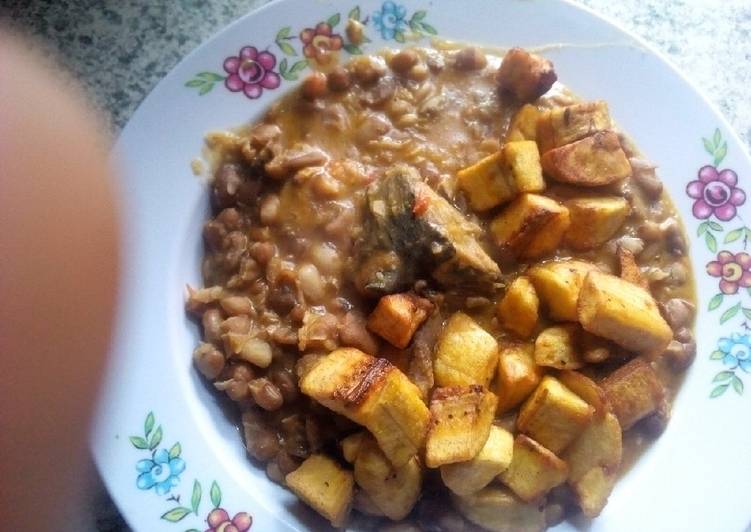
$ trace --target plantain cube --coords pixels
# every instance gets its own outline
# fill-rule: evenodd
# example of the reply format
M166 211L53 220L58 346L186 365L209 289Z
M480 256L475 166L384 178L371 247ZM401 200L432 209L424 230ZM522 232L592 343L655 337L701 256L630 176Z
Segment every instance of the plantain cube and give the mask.
M476 163L457 172L458 187L463 190L472 208L477 211L484 211L511 200L519 194L525 192L538 192L545 188L537 145L532 141L521 140L505 144L501 150L480 160Z
M507 142L502 148L503 155L511 174L511 178L516 194L527 192L538 192L545 189L545 183L543 178L542 169L539 152L536 143L530 140L522 140L524 141Z
M585 102L563 107L552 108L547 114L542 116L537 125L536 136L540 149L540 153L544 153L552 149L571 143L612 127L612 123L606 101L595 101L593 102Z
M537 194L525 193L518 197L511 203L497 216L492 221L489 228L495 242L503 251L521 259L529 259L538 258L554 251L558 246L570 223L568 210L563 206L554 200Z
M403 349L407 347L417 329L427 318L432 308L432 304L427 300L412 293L401 293L387 295L382 297L368 319L367 328L374 332L399 349Z
M496 385L496 393L498 400L497 413L502 414L516 407L532 393L540 382L544 374L544 368L536 365L534 361L534 346L529 344L505 343L500 349Z
M622 457L622 433L620 425L615 415L611 413L607 413L601 418L593 421L567 450L562 456L569 468L569 482L576 483L590 470L594 468L602 468L615 474L620 466Z
M394 467L383 453L374 439L368 435L364 437L354 465L354 478L356 482L367 494L372 502L383 514L393 520L400 520L408 515L420 496L422 485L422 469L416 457L411 458L407 463L399 467Z
M421 449L430 420L430 413L421 399L419 389L400 371L384 359L377 359L354 348L341 348L321 358L300 379L300 390L328 408L367 428L374 436L384 452L396 467L403 465Z
M437 386L463 386L475 384L488 386L494 374L498 359L498 346L496 340L470 317L460 311L450 317L440 335L436 345L433 365L435 382Z
M605 468L600 467L596 467L591 469L582 477L578 481L571 483L574 492L577 498L578 503L584 515L591 519L598 516L607 503L610 494L617 479L617 474Z
M576 371L568 370L558 372L557 377L564 386L580 397L586 402L594 408L594 419L600 419L611 409L604 391L600 386L591 379L583 374Z
M584 366L584 361L580 358L576 345L580 327L576 324L565 324L544 329L538 336L535 341L534 357L536 365L565 370L577 369Z
M349 435L342 439L340 443L344 459L349 463L354 463L358 454L363 440L366 436L366 432L360 431Z
M537 501L551 489L565 482L568 471L566 463L549 450L534 440L520 433L515 437L512 461L507 470L499 476L500 480L512 490L518 497L527 502Z
M539 301L534 287L526 276L520 276L508 287L504 296L497 306L497 315L502 325L522 338L528 338L534 330L538 322Z
M649 364L640 358L635 358L606 377L601 384L607 398L623 430L627 430L637 422L658 409L665 399L665 391L659 377Z
M656 303L650 293L642 288L615 276L595 271L587 275L580 290L577 311L579 321L584 329L595 335L611 340L627 350L650 356L661 355L674 336L670 327L660 314Z
M582 399L567 388L556 379L550 376L545 376L533 393L521 407L517 421L517 427L519 431L530 436L555 453L559 453L566 449L583 431L591 421L594 409Z
M546 527L544 509L536 504L529 504L521 500L506 488L490 486L478 492L464 497L453 495L452 500L457 510L468 520L486 530L494 532L542 532Z
M478 454L485 444L489 435L497 401L495 395L478 385L438 388L434 390L430 405L431 422L426 441L425 462L428 467L435 468L443 465L471 460Z
M511 200L515 197L517 193L513 184L509 178L510 172L504 159L503 151L499 151L457 172L457 185L465 194L471 207L476 211L484 211Z
M536 140L537 134L537 124L540 117L543 113L536 106L529 104L525 104L519 109L511 120L506 138L507 142L526 140Z
M591 136L563 146L549 150L542 155L541 159L542 167L546 174L557 181L568 184L585 187L604 186L621 180L631 175L632 171L628 158L622 148L617 134L612 131L600 131Z
M511 433L498 426L491 426L490 433L484 446L474 458L468 461L444 465L440 469L442 479L445 485L453 492L458 495L468 495L478 491L486 486L498 475L507 469L512 459L514 437Z
M598 269L595 265L587 262L576 260L554 260L530 268L527 273L543 305L547 307L550 318L559 321L577 321L577 304L580 290L586 276L591 271Z
M333 526L340 527L344 525L352 503L354 482L352 473L341 468L333 459L321 454L314 454L309 457L294 471L286 475L285 480L287 487L304 502L330 521Z
M628 201L621 197L592 197L588 198L578 198L565 201L564 204L569 211L571 223L564 237L564 243L574 249L579 250L587 250L597 248L613 237L623 224L630 212L630 207Z

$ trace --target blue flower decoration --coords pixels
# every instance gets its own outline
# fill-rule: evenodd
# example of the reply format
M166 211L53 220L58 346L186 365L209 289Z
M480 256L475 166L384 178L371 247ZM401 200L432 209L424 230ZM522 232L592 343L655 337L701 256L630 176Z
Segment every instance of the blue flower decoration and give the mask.
M731 370L740 367L745 373L751 373L751 337L748 335L741 335L737 333L733 333L730 338L723 337L719 340L718 345L719 350L724 354L722 360L725 365L731 366Z
M405 19L407 11L404 6L395 4L393 1L389 0L383 3L380 11L376 11L373 15L373 20L376 28L385 40L390 40L394 39L396 34L406 31L408 25Z
M136 465L136 469L141 473L137 479L137 487L142 490L148 490L154 487L155 491L158 495L164 495L170 492L171 488L175 487L179 481L179 476L185 469L186 465L184 460L178 457L170 458L168 451L163 449L156 452L153 459L144 459L139 461Z

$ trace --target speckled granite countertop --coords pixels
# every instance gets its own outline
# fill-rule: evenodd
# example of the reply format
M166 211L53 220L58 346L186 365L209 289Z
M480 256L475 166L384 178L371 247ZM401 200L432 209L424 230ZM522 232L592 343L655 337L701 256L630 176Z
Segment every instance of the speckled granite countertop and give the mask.
M65 63L85 86L93 104L102 110L114 135L123 127L137 106L155 85L181 58L232 20L266 3L269 0L122 0L114 3L95 0L0 0L0 21L40 38L38 46ZM747 144L751 148L751 99L748 94L751 87L751 0L671 0L622 0L616 3L609 0L579 0L584 4L639 35L665 53L719 108ZM92 497L97 530L124 531L128 529L100 489Z
M158 81L186 54L232 20L265 3L269 0L180 0L156 2L148 0L125 0L118 2L102 2L95 0L0 0L0 17L44 40L49 48L56 51L88 89L92 99L109 116L114 134L121 129L141 101ZM580 0L583 4L609 17L644 38L668 55L715 103L747 144L751 147L751 100L747 94L751 85L751 2L747 0L675 0L668 2L661 0Z

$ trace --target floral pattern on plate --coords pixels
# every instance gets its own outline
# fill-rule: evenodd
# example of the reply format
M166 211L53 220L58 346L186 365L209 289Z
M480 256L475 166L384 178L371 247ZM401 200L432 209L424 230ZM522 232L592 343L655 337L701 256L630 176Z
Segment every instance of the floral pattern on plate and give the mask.
M181 502L182 496L176 489L181 481L180 476L186 469L186 461L181 457L182 447L178 441L169 448L159 448L163 438L163 430L160 424L157 428L153 412L148 412L143 427L143 435L130 436L129 441L135 449L150 453L150 458L139 459L135 466L137 474L136 485L140 490L149 491L153 488L155 494L159 496L170 495L164 499L173 507L161 514L161 519L173 523L182 522L193 514L193 520L203 512L199 513L203 496L203 487L197 478L193 482L189 504ZM232 517L221 505L222 493L217 481L212 481L209 492L211 507L203 520L208 526L204 532L245 532L251 529L253 520L248 512L238 512ZM200 532L199 528L189 528L184 532Z
M718 293L711 298L708 305L708 311L721 311L719 318L720 325L733 321L737 324L737 332L726 333L717 341L717 349L710 354L710 359L721 363L725 367L714 376L710 398L719 397L731 388L740 396L744 391L743 375L751 373L751 299L751 255L747 252L751 242L751 229L741 217L740 209L746 202L746 193L739 185L739 177L733 169L719 167L727 155L727 144L717 128L712 137L702 139L705 150L712 158L712 164L703 166L697 171L697 179L689 182L686 188L686 195L695 200L691 209L695 218L702 220L697 229L697 235L714 256L706 265L706 273L717 280ZM720 241L724 249L718 251Z
M360 5L349 10L343 23L342 11L335 13L325 20L303 28L298 32L293 32L291 25L279 28L273 43L282 54L282 60L277 63L277 56L270 49L272 44L259 51L258 47L247 45L242 47L237 55L227 57L223 63L224 73L205 71L197 74L184 85L196 90L199 95L206 95L221 81L230 92L242 92L248 99L257 99L267 90L277 89L281 84L281 80L297 81L301 72L307 69L325 66L335 61L341 49L352 55L363 54L362 45L372 42L365 30L373 26L383 40L403 43L438 34L438 30L425 20L428 14L427 10L416 10L407 19L408 9L403 5L387 0L369 17L362 17ZM356 37L350 28L351 23L361 34Z

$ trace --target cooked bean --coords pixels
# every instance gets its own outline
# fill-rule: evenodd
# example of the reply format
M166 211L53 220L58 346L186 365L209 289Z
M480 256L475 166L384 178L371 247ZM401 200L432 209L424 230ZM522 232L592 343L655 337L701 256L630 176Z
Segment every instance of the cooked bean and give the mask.
M227 334L225 333L247 334L250 329L252 324L250 319L247 316L242 315L231 317L223 321L220 325L220 329L222 333Z
M208 379L212 380L219 376L225 365L225 359L223 353L218 350L215 346L209 343L201 342L198 347L194 350L193 356L194 362L201 373Z
M418 108L419 113L428 116L434 116L438 114L441 110L445 104L445 100L443 96L439 95L435 95L428 98L421 103Z
M223 241L227 233L226 227L222 224L215 220L210 220L204 224L203 231L203 238L210 250L215 251L221 249Z
M249 411L243 414L242 420L247 449L250 454L255 458L262 461L267 461L274 457L279 451L280 445L276 434L263 422L258 414L251 411Z
M687 327L682 327L676 331L674 336L676 340L683 343L693 341L694 337L692 331Z
M327 83L328 87L331 91L338 92L347 90L351 86L351 81L349 71L345 68L340 66L333 69L327 76Z
M249 246L248 252L257 262L262 265L266 265L275 253L275 245L269 242L255 242Z
M214 387L218 390L223 391L227 394L230 399L237 402L245 400L249 397L248 381L231 379L224 381L218 381L214 383Z
M620 238L616 241L618 246L629 251L635 255L639 255L643 251L644 247L644 243L642 239L634 237L625 236Z
M331 199L339 197L342 193L343 187L341 183L324 170L320 170L311 180L311 189L318 198L325 199Z
M298 346L301 351L308 349L321 349L332 350L336 348L338 344L338 320L334 315L327 313L323 315L312 311L306 311L305 315L303 319L303 324L298 331Z
M406 49L397 53L392 56L389 63L392 70L402 75L406 74L410 69L418 63L420 58L414 50Z
M409 70L406 75L410 80L418 81L423 81L428 78L430 74L430 71L426 64L418 63Z
M243 223L242 214L235 208L232 207L223 209L216 217L216 221L224 225L228 231L237 231L242 229Z
M270 292L267 302L271 308L281 315L286 315L294 308L297 303L297 300L295 292L289 284L283 283Z
M360 95L360 102L364 105L370 107L379 107L387 103L395 94L397 86L396 82L393 77L383 77L372 87Z
M651 199L656 199L660 197L663 187L662 183L656 175L655 169L655 165L642 159L634 158L630 158L629 161L631 165L633 173L632 178Z
M343 346L349 346L354 347L374 356L378 355L378 342L371 332L366 328L366 321L364 317L360 312L354 311L350 311L345 316L339 326L339 338Z
M373 84L381 78L386 73L386 67L382 58L369 56L357 56L349 62L349 68L355 81L363 85L369 85Z
M249 136L250 144L255 148L260 148L264 147L281 136L281 130L278 125L274 124L260 123L251 129Z
M552 527L562 522L566 515L566 510L563 504L556 502L548 503L545 507L545 519L547 527Z
M483 69L487 64L487 59L484 53L477 48L473 47L467 47L456 53L454 60L454 65L458 70L469 71Z
M679 298L673 298L660 305L661 307L662 313L666 320L670 325L672 329L676 331L689 324L693 318L695 306L687 300Z
M306 263L300 266L297 271L298 280L303 293L308 300L314 303L322 301L326 294L326 288L318 270L313 264Z
M220 311L212 308L205 311L202 317L202 323L204 334L204 338L209 342L216 345L219 345L221 341L221 325L223 317Z
M321 427L317 420L311 416L305 417L305 433L309 448L311 452L315 452L321 449L324 444L324 439Z
M293 414L282 419L280 423L282 428L283 434L284 448L286 452L293 456L301 458L306 458L310 453L305 433L305 423L303 417L298 414Z
M327 92L327 80L326 75L320 72L313 72L304 79L301 86L301 92L303 97L311 101L325 96Z
M283 405L284 400L278 387L272 383L269 379L264 377L252 380L248 384L251 394L256 403L262 408L268 411L273 411L278 409Z
M298 468L300 464L298 460L291 456L287 453L281 450L276 456L274 460L282 474L285 476Z
M392 125L387 116L382 113L371 112L367 112L362 115L362 120L358 126L356 134L357 141L364 144L376 139L384 135L391 129Z
M299 380L325 355L320 353L310 353L304 355L298 359L295 368L295 372Z
M274 330L271 334L271 340L281 346L296 346L298 342L298 336L296 331L290 327L281 326ZM288 316L293 321L302 321L293 319L294 309Z
M293 402L297 399L299 394L296 380L290 371L282 369L280 369L269 373L272 381L280 391L285 403L289 404Z
M668 270L668 274L669 284L674 286L678 286L683 285L686 281L688 277L688 271L685 265L679 262L675 262L669 266Z
M272 350L270 345L263 340L256 338L250 338L245 342L237 355L240 358L260 368L265 368L270 365L272 358Z
M342 132L346 131L349 125L349 116L343 105L339 103L334 103L326 106L321 112L321 120L323 125L328 128L338 132Z
M300 144L284 151L275 157L265 165L265 171L271 177L278 179L289 177L302 168L313 166L323 166L328 160L328 156L324 152L317 148L306 144Z
M674 218L668 218L659 225L666 235L666 246L669 252L674 255L681 256L685 254L687 250L687 244L679 223Z
M265 470L268 478L274 482L281 484L283 483L285 475L281 471L278 465L275 461L270 461L266 464L266 468Z
M251 301L248 297L242 296L228 296L219 301L223 310L230 316L245 315L251 314L253 310L253 306Z
M215 176L212 186L212 198L216 206L221 208L234 205L237 201L237 194L243 180L239 166L232 164L224 164L218 171Z
M696 346L694 341L685 344L673 339L666 349L663 355L673 369L680 372L690 366L694 359L696 354Z
M428 49L425 60L426 64L430 71L435 74L439 73L443 70L445 66L445 62L443 56L439 53L433 50Z
M261 222L265 225L273 225L278 220L280 205L280 198L275 194L269 194L262 199L259 213Z
M664 235L663 231L658 223L650 220L645 220L638 228L639 236L645 240L650 241L656 241L662 239Z
M222 266L229 271L236 269L239 265L241 259L246 250L247 242L247 236L239 231L232 231L224 238L223 245Z
M310 255L313 262L320 272L331 275L337 275L341 270L341 259L337 250L331 245L326 242L315 244L310 251Z
M242 362L236 362L226 368L221 378L235 380L248 382L254 378L254 372L252 368L249 364Z

